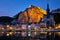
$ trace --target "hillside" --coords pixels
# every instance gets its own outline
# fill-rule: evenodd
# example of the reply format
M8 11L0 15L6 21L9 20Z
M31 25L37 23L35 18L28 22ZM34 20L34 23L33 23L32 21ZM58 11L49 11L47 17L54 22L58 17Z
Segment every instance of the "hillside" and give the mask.
M42 19L40 18L43 18L44 14L46 14L46 11L36 6L32 6L32 5L20 14L18 20L24 23L27 23L28 22L28 18L29 16L29 20L30 24L32 22L38 22Z
M1 16L0 18L0 22L1 22L7 23L8 21L8 23L12 21L14 19L11 17L5 16Z

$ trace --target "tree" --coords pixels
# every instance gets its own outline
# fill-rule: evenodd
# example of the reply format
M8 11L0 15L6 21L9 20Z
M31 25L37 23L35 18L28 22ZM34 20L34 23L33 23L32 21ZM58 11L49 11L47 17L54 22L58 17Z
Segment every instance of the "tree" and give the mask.
M13 20L13 18L8 16L1 16L0 18L0 22L9 23Z
M19 15L23 12L22 11L20 12L14 16L13 17L14 19L18 19Z

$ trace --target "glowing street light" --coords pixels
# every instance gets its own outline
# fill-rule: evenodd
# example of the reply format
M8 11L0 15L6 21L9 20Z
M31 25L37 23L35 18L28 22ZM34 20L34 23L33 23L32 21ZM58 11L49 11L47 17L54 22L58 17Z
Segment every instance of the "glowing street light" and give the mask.
M7 27L10 27L8 24Z
M10 30L14 29L11 27L10 27L9 26Z
M32 26L28 25L29 28Z
M9 32L10 35L14 34L12 33L14 32Z
M1 29L4 30L4 28Z
M28 35L29 36L31 36L30 32Z
M35 28L34 26L34 30L37 30L36 26Z
M9 36L8 32L6 35L7 36Z
M37 33L38 32L34 32L35 36Z
M28 27L29 31L31 27L29 24Z

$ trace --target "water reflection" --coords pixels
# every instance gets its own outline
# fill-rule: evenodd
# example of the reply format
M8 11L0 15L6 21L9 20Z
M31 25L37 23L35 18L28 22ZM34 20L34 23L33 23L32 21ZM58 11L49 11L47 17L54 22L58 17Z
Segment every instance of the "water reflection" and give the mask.
M27 32L20 32L20 34L18 33L18 36L20 35L20 36L22 36L22 37L32 37L32 38L35 38L35 37L39 39L45 39L46 40L48 36L51 36L52 34L55 34L50 32L49 34L47 32L28 32L28 34L27 34ZM27 35L29 35L27 36ZM54 35L53 36L54 37ZM21 34L21 35L20 34Z
M48 40L49 39L49 40L54 40L56 36L55 36L56 34L59 35L58 33L60 33L60 32L28 32L28 34L27 34L27 32L7 32L5 33L5 32L0 32L0 36L4 36L5 34L6 36L13 36L13 35L17 37L19 37L19 38L22 37L23 39L26 38L27 39L27 37L32 40L34 39L35 40L35 39L43 40L44 39L44 40ZM28 35L28 36L27 36Z

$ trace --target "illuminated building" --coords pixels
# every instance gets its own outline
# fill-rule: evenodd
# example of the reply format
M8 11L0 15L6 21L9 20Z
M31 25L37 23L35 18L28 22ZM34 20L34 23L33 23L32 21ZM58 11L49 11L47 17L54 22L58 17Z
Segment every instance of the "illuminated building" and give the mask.
M47 4L47 11L46 9L47 13L42 20L45 22L43 23L46 23L47 28L51 27L54 28L54 17L52 13L51 13L49 8L49 4Z
M55 25L55 29L60 29L60 8L56 9L51 11L51 12L54 16ZM57 32L58 36L60 33L58 32Z
M53 13L54 17L55 24L58 24L56 25L60 24L60 8L53 10L50 12Z
M25 30L27 29L27 26L26 28L27 24L22 24L22 29Z

